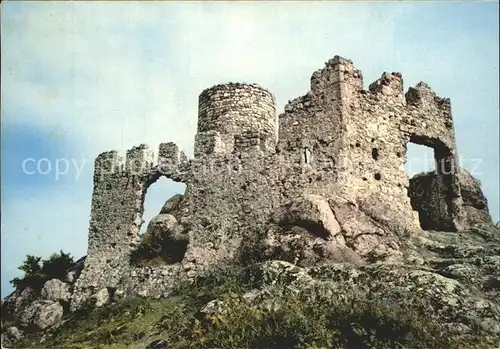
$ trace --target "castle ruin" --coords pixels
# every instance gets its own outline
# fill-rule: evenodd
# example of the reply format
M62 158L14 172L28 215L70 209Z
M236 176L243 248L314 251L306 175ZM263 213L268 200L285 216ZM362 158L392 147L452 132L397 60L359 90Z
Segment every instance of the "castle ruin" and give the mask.
M361 72L348 60L335 55L324 68L313 73L309 92L287 104L283 113L277 116L274 95L259 86L248 84L231 84L217 85L202 92L199 98L198 128L195 138L194 158L190 159L173 143L161 143L155 164L151 150L145 144L129 150L124 160L114 151L103 153L96 158L88 250L85 266L75 286L72 302L73 309L100 291L110 295L117 292L159 297L167 293L175 279L195 275L200 268L217 263L229 262L237 257L242 245L256 233L282 232L294 225L309 231L315 244L326 242L346 249L364 259L377 251L389 255L398 249L387 236L391 234L417 234L422 230L462 231L481 220L490 220L484 195L464 195L464 191L478 193L479 184L458 163L450 100L438 97L427 84L421 82L404 93L402 74L386 72L365 91ZM131 267L130 256L140 242L144 198L149 186L162 176L186 184L186 192L168 204L176 210L163 209L161 214L187 237L188 243L179 261L168 265L153 267ZM408 142L432 147L435 155L436 171L409 178L404 169ZM316 220L301 216L300 210L305 207L319 212Z

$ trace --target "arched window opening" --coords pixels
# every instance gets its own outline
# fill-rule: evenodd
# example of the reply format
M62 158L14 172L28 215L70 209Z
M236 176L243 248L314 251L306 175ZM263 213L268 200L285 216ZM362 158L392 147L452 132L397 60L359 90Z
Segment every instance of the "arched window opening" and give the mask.
M131 264L137 266L146 266L172 264L181 262L186 252L189 241L188 236L183 226L180 222L181 209L183 201L183 194L185 191L185 185L181 183L177 183L164 177L160 177L157 182L150 185L145 195L143 210L143 223L140 230L141 236L141 241L135 250L133 250L130 257Z
M140 230L141 233L146 232L148 224L153 218L159 214L163 206L168 199L177 194L184 194L186 187L185 183L177 183L170 179L161 176L157 181L149 186L145 195L144 204L143 223Z

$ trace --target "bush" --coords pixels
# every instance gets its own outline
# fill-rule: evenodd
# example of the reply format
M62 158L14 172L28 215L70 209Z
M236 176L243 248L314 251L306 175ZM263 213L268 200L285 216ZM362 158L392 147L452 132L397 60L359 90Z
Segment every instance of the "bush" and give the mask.
M22 290L29 287L36 291L40 291L46 281L53 279L57 279L64 280L66 272L74 263L73 257L69 253L67 254L62 251L59 253L54 253L46 261L39 257L31 255L27 255L25 260L21 266L17 268L25 273L23 278L14 278L9 282L18 290Z

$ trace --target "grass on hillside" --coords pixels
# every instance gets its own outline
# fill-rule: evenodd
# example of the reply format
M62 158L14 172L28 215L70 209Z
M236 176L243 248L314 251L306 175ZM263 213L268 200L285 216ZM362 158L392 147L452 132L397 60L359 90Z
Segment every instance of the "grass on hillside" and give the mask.
M404 312L395 304L385 304L357 297L354 293L346 303L335 299L318 304L303 297L290 295L280 299L280 307L263 309L250 306L241 298L244 292L253 288L254 284L247 268L235 267L219 268L189 285L182 285L170 299L152 300L133 298L93 311L85 309L73 314L40 345L40 335L31 335L22 347L79 349L86 348L114 349L123 348L145 348L147 344L157 339L165 339L169 348L181 349L188 348L257 348L261 349L322 348L350 348L354 349L373 348L426 348L455 349L494 347L486 345L487 339L449 337L441 325L420 314ZM209 315L200 313L199 309L207 302L214 299L222 299L230 311L220 314Z

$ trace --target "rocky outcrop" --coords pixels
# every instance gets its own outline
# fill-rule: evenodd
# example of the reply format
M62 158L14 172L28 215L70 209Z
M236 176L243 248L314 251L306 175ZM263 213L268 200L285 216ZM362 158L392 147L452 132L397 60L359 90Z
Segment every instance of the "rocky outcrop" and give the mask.
M58 324L61 320L63 315L64 310L62 305L58 302L47 300L40 300L32 303L24 312L21 317L21 324L25 327L32 331L40 330L44 330L54 326Z
M164 213L165 214L160 214L154 217L153 218L148 225L146 234L151 236L164 238L168 238L174 241L188 241L188 236L184 232L183 227L179 224L177 220L174 216L170 214Z
M184 195L180 194L176 194L167 200L163 206L160 211L160 215L163 214L170 214L174 216L179 222L183 214L183 212L184 206L183 208L184 200Z
M500 230L486 226L485 228L477 227L465 233L426 232L409 240L408 244L404 246L405 262L422 266L431 269L436 273L462 283L472 290L497 303L500 298L500 283L498 282L500 273Z
M292 262L280 260L270 260L248 267L254 280L254 289L242 297L250 306L278 309L287 295L298 295L306 301L313 301L318 307L334 299L347 302L366 300L396 305L400 311L420 315L443 326L450 333L460 335L484 336L485 349L488 343L498 343L500 339L500 283L498 277L500 273L500 230L489 227L486 229L477 227L465 233L425 232L410 237L400 247L401 257L398 263L388 263L381 260L366 264L326 262L321 265L302 266ZM202 312L208 314L220 314L231 310L226 303L213 299L202 308Z
M30 287L15 291L4 299L2 299L2 319L4 323L12 325L2 332L2 343L12 346L26 333L48 330L58 326L63 316L68 313L70 300L73 294L73 285L83 268L85 256L73 264L71 268L66 271L66 275L65 282L58 279L53 279L46 281L40 289L34 289Z
M336 197L329 200L330 205L336 217L340 224L347 246L349 247L363 258L369 261L375 260L380 261L394 262L401 260L401 253L398 246L400 239L398 235L404 233L404 231L396 231L392 229L378 219L378 220L370 215L370 210L363 204L359 205L343 198Z
M332 256L322 260L315 244L336 243L315 236L302 227L287 227L288 231L276 225L276 231L268 231L268 238L273 233L275 241L269 244L269 252L281 249L282 255L261 254L265 261L258 262L248 261L241 269L249 283L241 294L236 295L237 300L265 312L278 311L292 299L326 309L354 309L352 304L363 304L377 307L370 316L380 316L382 310L399 313L393 320L397 320L401 314L410 314L412 318L438 327L448 335L468 338L479 343L472 348L494 348L500 339L500 243L500 230L489 226L477 227L466 232L423 232L409 236L398 244L399 259L395 261L382 256L368 263L350 250L354 255L344 259ZM23 316L23 325L4 332L2 341L12 343L17 335L32 331L57 327L60 315L57 303L50 301L34 301ZM160 283L175 277L165 265L164 274L156 272L149 278L158 282L144 283L146 274L136 275L131 283L143 289L135 291L145 297L170 297L169 292L154 294L150 291L161 288ZM195 309L197 321L233 311L231 293L229 298L213 299ZM103 288L94 297L96 307L123 299L124 291ZM155 334L144 343L151 341L151 347L164 347L168 344ZM154 268L140 268L142 272L155 272ZM302 253L298 259L291 258L297 253ZM364 214L354 205L356 213ZM315 253L308 254L303 252L311 250ZM441 346L450 349L458 346ZM216 278L209 279L211 284Z
M398 304L400 310L423 316L429 316L431 320L444 325L449 333L464 335L475 335L482 334L491 339L500 339L500 303L485 298L465 284L453 279L445 277L432 270L408 265L392 265L380 263L357 267L351 264L330 264L319 267L303 268L281 261L270 261L256 266L261 276L261 288L254 290L241 297L251 305L259 307L278 309L286 295L296 295L321 307L322 301L326 305L332 298L346 303L367 300L389 304ZM213 300L203 307L203 313L216 314L231 311L224 303L218 300Z
M2 349L3 348L8 348L13 347L24 338L24 333L15 326L11 326L2 331L1 340Z
M465 169L460 169L459 176L459 180L463 204L464 216L464 225L466 229L477 224L489 224L493 223L489 212L487 200L482 191L480 182L475 178Z
M71 297L70 286L60 280L57 279L53 279L46 282L43 287L41 293L41 298L47 300L68 303Z
M8 321L16 321L21 313L23 312L26 307L38 298L37 292L35 292L32 288L28 287L22 290L18 290L14 291L11 295L2 300L2 317L6 316Z
M312 234L325 240L335 239L336 238L342 242L341 228L326 199L319 195L305 195L286 204L285 203L283 212L279 212L276 221L280 224L286 226L294 226L303 228Z
M410 197L413 208L419 213L419 217L422 228L429 230L442 230L443 226L442 213L448 207L442 203L446 201L447 191L439 190L440 184L435 171L418 174L411 178L408 193ZM461 193L461 200L459 208L461 213L460 218L460 229L469 229L479 224L493 224L488 208L487 200L482 192L480 183L467 170L460 168L457 174L457 178Z
M295 226L290 227L276 227L270 228L265 236L254 244L250 243L244 243L242 248L244 264L250 261L282 260L302 266L310 266L323 263L327 261L346 262L356 264L363 264L364 262L360 256L350 248L341 243L336 240L326 240L316 236L306 229Z

